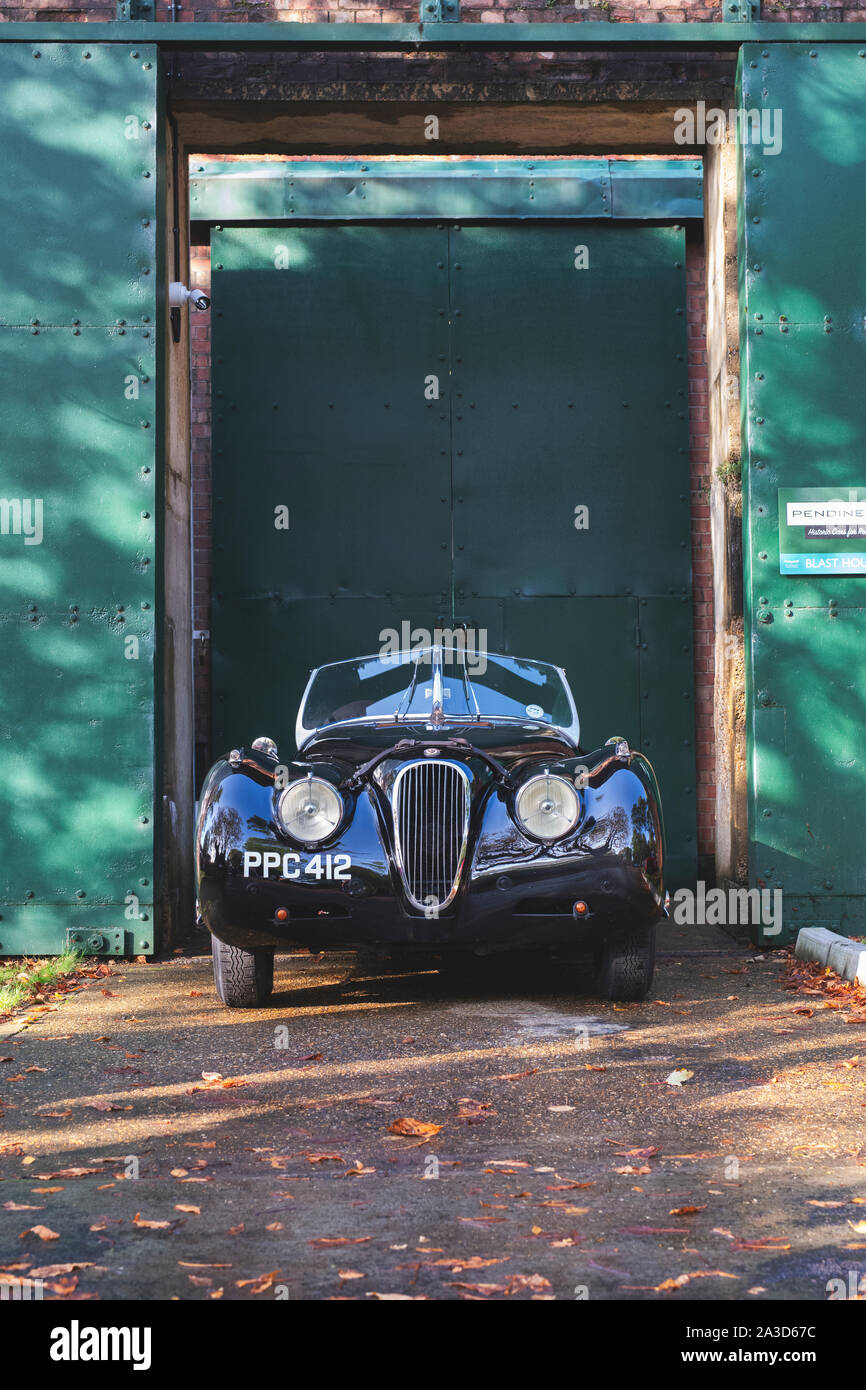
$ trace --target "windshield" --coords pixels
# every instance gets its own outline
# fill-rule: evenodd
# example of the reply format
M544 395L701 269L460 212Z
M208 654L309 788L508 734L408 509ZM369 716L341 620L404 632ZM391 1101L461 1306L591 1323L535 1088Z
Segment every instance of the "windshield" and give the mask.
M468 664L462 647L434 646L416 650L366 656L321 667L313 672L302 700L297 723L298 745L314 731L341 723L414 724L436 727L446 724L494 720L545 724L563 730L578 742L578 722L572 695L563 671L553 665L505 655L485 653L482 661L476 654Z

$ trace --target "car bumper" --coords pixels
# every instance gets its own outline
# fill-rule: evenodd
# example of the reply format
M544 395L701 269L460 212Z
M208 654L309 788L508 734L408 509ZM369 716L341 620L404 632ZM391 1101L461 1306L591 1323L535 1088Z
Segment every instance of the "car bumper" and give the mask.
M514 874L468 884L449 908L426 916L409 912L394 894L381 892L355 874L347 886L326 883L297 886L280 880L255 882L203 875L199 887L200 911L209 930L227 944L248 948L256 946L284 948L298 943L314 950L377 946L406 948L492 950L553 945L588 946L610 931L651 924L665 914L654 886L639 869L615 863L595 864L569 866L564 872L542 878ZM587 909L580 915L574 910L578 901Z
M395 858L379 797L370 787L355 796L338 837L316 852L280 838L273 827L271 791L251 777L219 765L207 787L197 833L197 886L201 915L209 930L226 944L245 948L305 945L315 950L361 947L491 950L591 944L606 932L655 923L663 914L663 847L654 838L634 860L634 844L641 843L639 826L630 819L632 806L647 793L644 785L630 770L615 772L596 796L593 811L568 838L546 846L525 836L509 814L505 797L492 791L478 807L453 899L440 908L413 905ZM574 909L579 901L587 907L579 916Z

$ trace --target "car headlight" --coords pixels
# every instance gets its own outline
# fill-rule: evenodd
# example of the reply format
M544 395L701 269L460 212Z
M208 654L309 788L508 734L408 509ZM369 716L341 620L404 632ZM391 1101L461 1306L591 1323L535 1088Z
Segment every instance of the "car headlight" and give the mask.
M319 778L309 777L293 783L282 792L278 804L278 816L285 830L296 839L308 843L314 843L325 839L335 831L343 815L343 803L339 794L331 784Z
M515 809L518 822L528 833L542 840L551 840L560 838L572 830L577 823L580 815L580 798L571 783L561 776L544 774L530 778L518 791L515 798Z

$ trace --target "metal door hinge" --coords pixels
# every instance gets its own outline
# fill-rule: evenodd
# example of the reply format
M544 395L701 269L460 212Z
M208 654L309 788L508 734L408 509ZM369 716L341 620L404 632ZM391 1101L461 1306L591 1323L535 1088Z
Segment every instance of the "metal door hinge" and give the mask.
M459 0L421 0L420 7L420 23L435 23L458 22L460 18Z
M148 944L137 941L133 933L122 929L102 929L68 928L66 934L66 945L68 950L75 950L90 955L113 955L118 956L134 954Z
M141 21L152 22L156 20L155 5L155 0L117 0L116 11L116 20L121 21Z
M723 13L724 19L733 22L749 23L759 20L761 16L761 0L726 0Z

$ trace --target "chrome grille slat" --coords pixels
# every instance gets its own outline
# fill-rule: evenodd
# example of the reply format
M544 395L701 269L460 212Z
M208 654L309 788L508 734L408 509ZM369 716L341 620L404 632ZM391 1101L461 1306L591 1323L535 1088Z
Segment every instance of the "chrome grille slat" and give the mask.
M447 905L456 893L466 848L469 816L469 778L461 764L439 759L408 763L398 772L393 785L393 806L396 859L410 902L421 910L432 904L439 908Z

